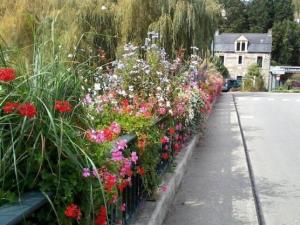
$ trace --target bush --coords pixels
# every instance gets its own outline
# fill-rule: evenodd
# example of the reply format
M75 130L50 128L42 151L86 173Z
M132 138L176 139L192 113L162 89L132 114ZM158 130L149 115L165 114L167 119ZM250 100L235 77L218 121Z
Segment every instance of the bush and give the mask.
M263 78L261 74L260 68L258 65L254 64L249 67L243 85L243 90L246 91L265 91L264 79Z

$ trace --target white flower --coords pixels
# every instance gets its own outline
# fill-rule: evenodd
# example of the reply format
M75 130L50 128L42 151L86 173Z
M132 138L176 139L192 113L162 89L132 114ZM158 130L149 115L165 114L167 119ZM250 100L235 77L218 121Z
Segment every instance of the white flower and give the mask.
M94 86L94 90L97 91L101 90L101 86L100 83L95 83Z
M134 91L134 87L131 85L127 88L129 88L129 91L132 91L130 92Z
M71 54L68 54L68 58L73 58L73 54L69 53Z
M167 101L166 104L167 107L171 107L171 105L170 101Z
M107 10L107 8L104 4L101 8L101 10Z

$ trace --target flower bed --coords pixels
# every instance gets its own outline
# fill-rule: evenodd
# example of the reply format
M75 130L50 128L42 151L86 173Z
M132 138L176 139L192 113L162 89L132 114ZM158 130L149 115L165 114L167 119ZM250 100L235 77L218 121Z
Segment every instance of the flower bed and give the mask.
M3 60L0 72L0 104L1 112L0 132L1 138L0 142L1 160L0 180L2 185L0 192L0 205L15 200L19 194L29 190L37 189L54 196L48 209L43 209L28 219L27 224L52 224L54 220L59 224L94 224L98 225L113 224L124 224L133 210L128 194L133 192L140 198L148 197L160 184L160 173L168 166L190 136L198 132L206 117L211 111L211 104L220 93L223 82L222 78L210 65L204 69L202 61L196 54L192 55L189 62L185 62L179 57L173 61L169 61L164 51L156 43L157 34L150 33L144 46L138 47L129 44L124 47L124 54L117 60L106 65L96 67L87 63L76 63L76 54L71 62L59 60L59 50L55 51L50 59L42 61L43 55L35 58L33 70L28 70L19 66L15 70L9 68L9 62ZM133 133L136 138L129 142L122 136ZM47 50L50 46L44 45L37 54Z

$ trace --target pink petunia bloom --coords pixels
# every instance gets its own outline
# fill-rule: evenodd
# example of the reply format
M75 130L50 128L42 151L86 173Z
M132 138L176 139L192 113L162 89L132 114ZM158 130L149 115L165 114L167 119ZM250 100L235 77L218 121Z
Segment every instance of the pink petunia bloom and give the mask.
M127 141L122 139L123 140L119 140L116 144L116 146L117 150L122 151L126 149L127 147Z
M136 152L132 152L131 155L131 161L135 163L135 165L138 160L138 157Z
M88 168L83 168L83 172L82 173L83 177L87 177L85 178L90 177L91 173L90 174L90 169Z
M112 160L115 161L122 161L123 159L123 155L121 151L113 151L112 154Z
M110 125L110 130L115 134L117 135L121 133L121 127L118 123L114 122Z

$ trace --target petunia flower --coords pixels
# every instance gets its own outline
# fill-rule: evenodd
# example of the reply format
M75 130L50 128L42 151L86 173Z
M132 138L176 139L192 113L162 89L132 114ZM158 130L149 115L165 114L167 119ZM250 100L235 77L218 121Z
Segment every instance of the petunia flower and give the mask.
M138 157L136 152L132 152L131 155L131 161L135 163L135 165L138 160Z
M83 168L83 172L82 173L83 177L90 177L91 173L90 174L90 169L88 168Z

